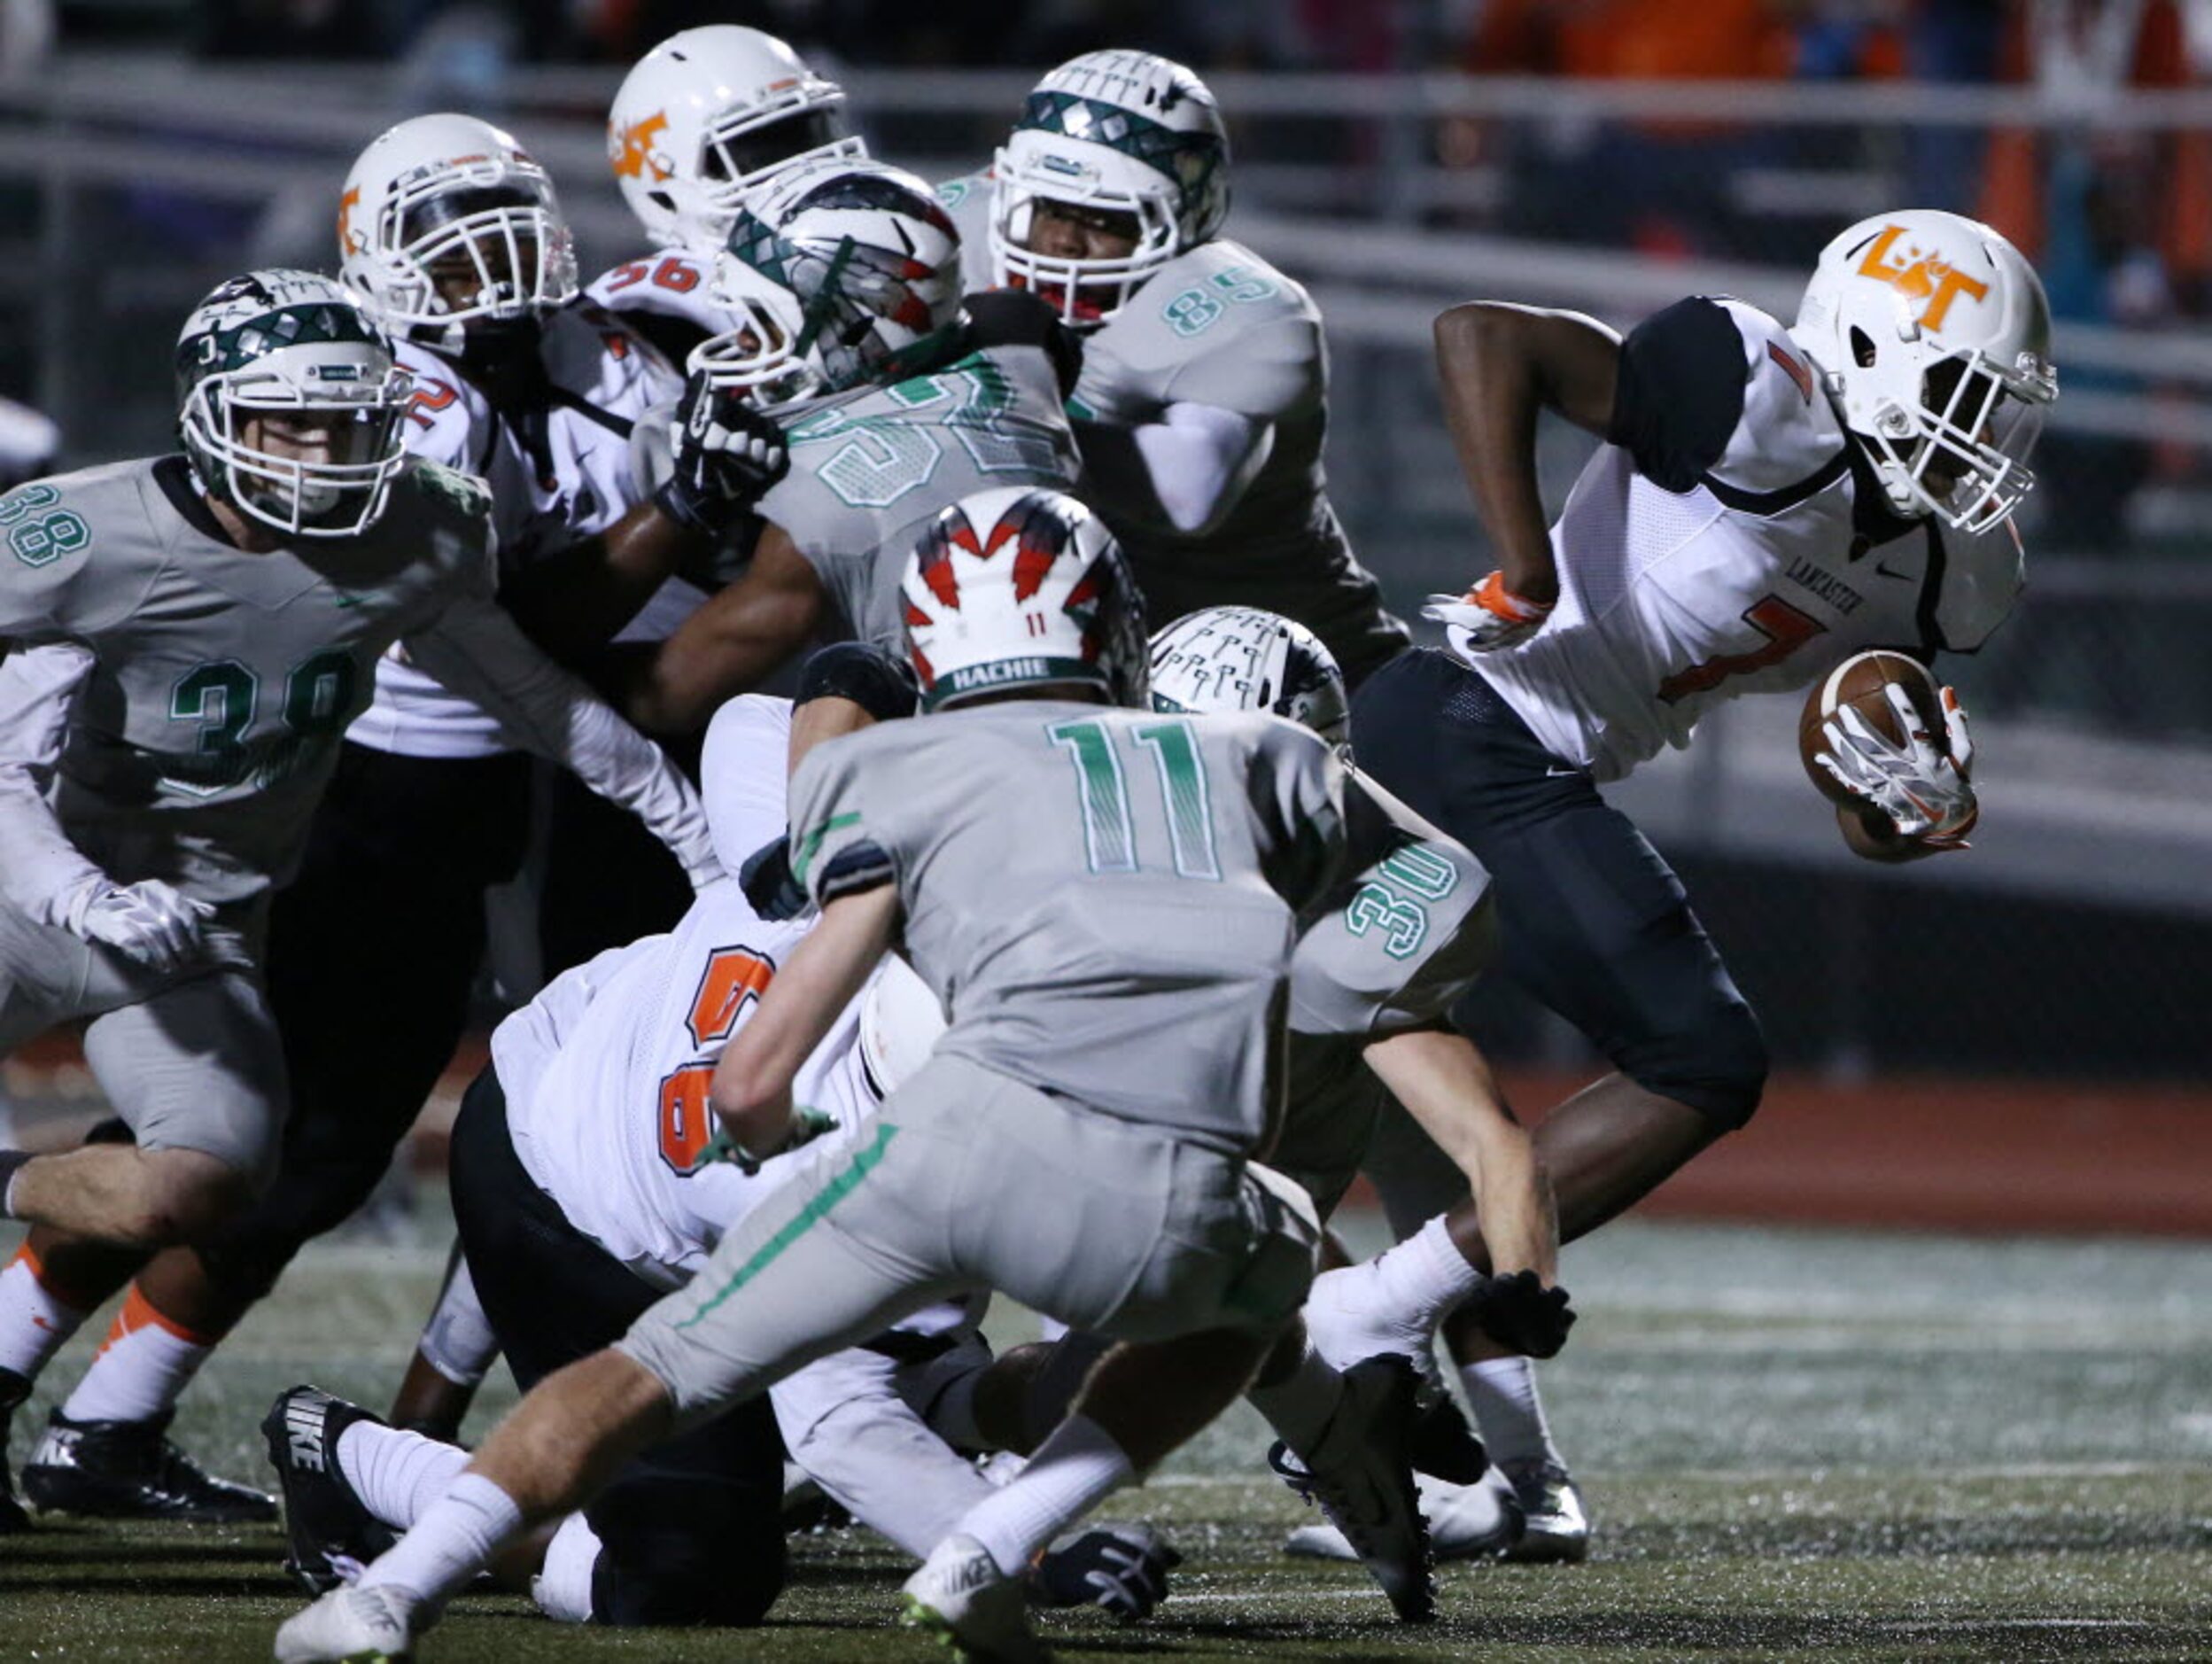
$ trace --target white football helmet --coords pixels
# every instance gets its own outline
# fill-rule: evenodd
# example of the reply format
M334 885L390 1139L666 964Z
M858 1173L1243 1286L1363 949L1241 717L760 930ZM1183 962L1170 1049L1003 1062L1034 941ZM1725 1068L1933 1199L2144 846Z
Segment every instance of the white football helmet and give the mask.
M943 710L1007 689L1058 686L1096 689L1116 705L1142 706L1145 702L1147 658L1142 600L1116 540L1083 504L1064 494L1030 486L974 492L943 511L918 542L902 577L902 601L909 657L918 674L924 711Z
M1281 615L1252 606L1216 606L1187 614L1158 630L1150 642L1150 698L1155 710L1185 712L1265 711L1297 721L1339 749L1349 741L1348 700L1340 670L1326 645L1305 626Z
M1217 235L1229 206L1229 144L1218 105L1200 78L1178 63L1139 51L1107 51L1083 54L1059 66L1038 84L994 162L990 243L997 285L1030 289L1058 307L1065 322L1088 326L1112 318L1160 266ZM1134 218L1137 242L1129 254L1117 258L1054 258L1030 251L1034 210L1041 198Z
M865 1075L879 1102L898 1088L927 1061L935 1042L949 1025L936 996L903 959L895 953L886 955L860 998L859 1039Z
M754 28L733 25L711 25L680 31L652 49L627 74L610 108L607 140L611 167L630 208L656 245L687 248L708 256L723 246L738 211L791 167L827 158L864 159L865 143L846 131L843 89L816 74L785 42Z
M1823 251L1789 334L1816 364L1847 425L1867 443L1892 509L1907 516L1934 514L1969 533L1991 529L2010 515L2034 483L2024 464L2059 386L2050 358L2050 313L2042 284L2031 266L2003 236L1985 225L1942 210L1905 210L1865 220L1839 234Z
M834 393L865 382L889 380L930 357L960 318L959 243L954 225L923 180L886 164L866 160L820 162L786 175L757 206L741 210L710 280L710 296L740 323L693 349L687 368L719 387L745 391L761 403L779 403Z
M526 325L575 298L578 285L572 239L548 175L507 133L474 117L436 113L400 122L364 150L348 175L337 221L343 276L363 293L389 328L447 354L460 354L471 332Z
M394 363L391 341L355 293L329 277L294 269L252 271L221 284L195 307L180 335L175 355L180 437L202 490L289 536L340 537L358 534L378 519L405 456L400 426L410 380Z

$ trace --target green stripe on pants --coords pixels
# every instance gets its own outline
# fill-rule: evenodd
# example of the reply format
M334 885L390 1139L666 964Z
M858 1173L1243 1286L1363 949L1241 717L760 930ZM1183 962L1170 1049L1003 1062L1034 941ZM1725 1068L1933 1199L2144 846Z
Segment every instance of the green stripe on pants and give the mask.
M758 1248L693 1316L673 1326L680 1331L701 1321L761 1271L829 1212L879 1164L897 1127L883 1123L870 1145L856 1154L850 1164L808 1202L802 1211Z

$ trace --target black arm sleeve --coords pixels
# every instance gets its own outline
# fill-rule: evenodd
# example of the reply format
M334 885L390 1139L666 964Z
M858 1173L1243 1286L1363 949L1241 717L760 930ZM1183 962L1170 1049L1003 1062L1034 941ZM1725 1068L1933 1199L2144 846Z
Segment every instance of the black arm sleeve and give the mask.
M1646 319L1623 341L1614 408L1607 439L1630 452L1638 471L1665 490L1687 493L1719 460L1743 413L1747 373L1742 337L1726 311L1710 299L1690 297Z
M962 301L969 321L969 340L974 346L1035 346L1045 351L1053 364L1063 399L1071 393L1080 375L1083 360L1082 339L1062 322L1055 307L1026 291L994 290L970 293Z
M848 641L823 648L810 657L801 673L794 705L803 705L821 696L837 696L854 701L878 720L894 720L913 715L918 697L913 671L904 660L873 645Z

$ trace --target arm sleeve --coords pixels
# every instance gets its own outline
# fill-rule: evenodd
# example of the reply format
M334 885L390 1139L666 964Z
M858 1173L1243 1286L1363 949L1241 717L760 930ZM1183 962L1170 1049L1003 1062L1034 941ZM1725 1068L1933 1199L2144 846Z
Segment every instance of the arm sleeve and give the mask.
M1124 514L1185 536L1199 536L1215 528L1236 505L1271 452L1275 432L1271 423L1216 406L1184 401L1168 406L1158 421L1128 427L1087 423L1078 424L1078 436L1086 470L1099 496L1120 505Z
M897 881L896 863L871 825L860 768L855 765L856 736L825 743L810 752L792 779L790 797L791 863L794 878L820 906L832 900Z
M1747 373L1744 339L1727 309L1711 299L1691 297L1646 319L1622 343L1614 410L1607 439L1629 452L1638 471L1668 492L1688 493L1722 456L1744 413Z
M16 651L0 662L0 895L39 923L68 929L81 900L113 883L107 875L70 842L41 789L60 758L73 705L95 662L90 650L76 643L57 643Z
M719 873L698 796L659 747L640 735L578 679L563 670L530 642L508 615L488 599L470 595L453 603L431 626L407 638L407 653L423 670L454 691L483 705L517 744L572 769L593 790L637 814L673 853L696 883Z

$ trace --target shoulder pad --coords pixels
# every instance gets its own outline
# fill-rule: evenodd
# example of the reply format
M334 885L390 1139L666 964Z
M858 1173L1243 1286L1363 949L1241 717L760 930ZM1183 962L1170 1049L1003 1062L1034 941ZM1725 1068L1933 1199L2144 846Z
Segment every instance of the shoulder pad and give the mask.
M1745 367L1742 416L1719 460L1708 470L1712 477L1741 490L1761 493L1787 490L1833 463L1844 442L1843 428L1812 366L1780 322L1757 307L1727 296L1711 299L1735 326L1742 340Z

